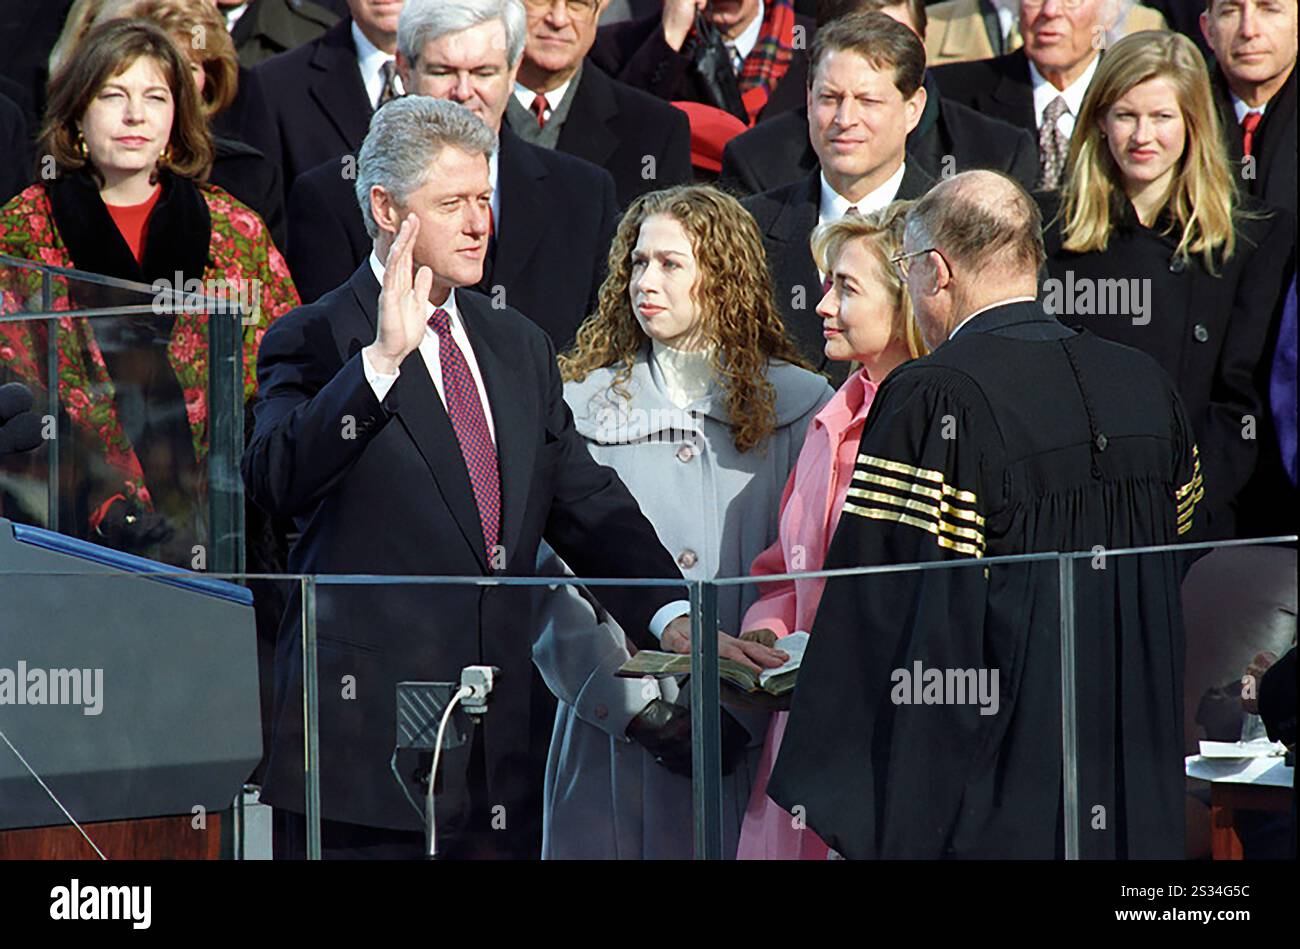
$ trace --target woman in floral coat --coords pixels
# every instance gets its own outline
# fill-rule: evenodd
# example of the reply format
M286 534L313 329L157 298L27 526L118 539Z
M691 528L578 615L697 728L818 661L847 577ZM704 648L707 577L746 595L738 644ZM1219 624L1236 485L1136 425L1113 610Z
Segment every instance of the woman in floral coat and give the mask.
M203 287L204 296L222 295L245 306L238 316L156 304L152 313L106 318L62 318L57 324L60 439L76 446L68 466L68 444L61 446L62 530L175 562L202 536L208 442L208 321L242 317L244 398L254 394L256 350L269 323L300 303L286 266L259 216L218 187L204 183L212 160L212 145L188 62L164 31L141 21L118 21L92 31L53 79L38 153L53 160L54 171L0 208L0 253L148 285L155 293L132 294L80 281L53 280L52 310L170 301L169 292ZM0 322L0 375L46 390L48 321ZM4 312L40 311L41 273L11 265L3 273Z

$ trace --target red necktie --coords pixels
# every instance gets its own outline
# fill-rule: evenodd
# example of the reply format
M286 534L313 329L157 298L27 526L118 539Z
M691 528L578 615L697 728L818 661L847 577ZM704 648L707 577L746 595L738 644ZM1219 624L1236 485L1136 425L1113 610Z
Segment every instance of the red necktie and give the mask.
M545 96L536 93L532 103L531 110L536 116L539 130L545 126L545 114L549 106Z
M452 336L449 313L436 307L427 324L437 333L445 403L469 476L480 518L487 557L490 563L499 536L500 516L500 486L497 453L491 437L477 387L463 353Z
M1240 124L1243 132L1243 157L1250 157L1252 153L1253 141L1256 130L1262 119L1261 112L1247 112L1243 117Z

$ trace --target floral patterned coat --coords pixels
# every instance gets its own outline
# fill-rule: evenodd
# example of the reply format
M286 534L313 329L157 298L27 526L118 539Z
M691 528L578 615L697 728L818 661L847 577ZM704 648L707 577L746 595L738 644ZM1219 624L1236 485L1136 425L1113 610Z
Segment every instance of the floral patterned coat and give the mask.
M216 185L198 185L212 225L203 278L205 288L220 280L230 287L256 288L258 317L243 328L244 396L249 401L256 388L255 358L261 339L270 323L301 303L286 265L259 216ZM60 318L58 334L59 400L79 433L102 452L103 458L122 478L116 493L152 506L139 459L118 417L112 380L88 318ZM0 207L0 253L59 267L74 268L73 258L56 225L53 204L44 184L35 184ZM179 312L167 346L168 361L183 392L196 460L201 464L207 456L208 387L207 314ZM0 322L0 366L35 389L47 391L46 321ZM9 266L0 269L4 313L40 310L41 272ZM78 290L57 279L53 281L53 310L68 310L88 305L75 299ZM91 510L99 510L116 495L113 491L101 489L105 496L91 499Z

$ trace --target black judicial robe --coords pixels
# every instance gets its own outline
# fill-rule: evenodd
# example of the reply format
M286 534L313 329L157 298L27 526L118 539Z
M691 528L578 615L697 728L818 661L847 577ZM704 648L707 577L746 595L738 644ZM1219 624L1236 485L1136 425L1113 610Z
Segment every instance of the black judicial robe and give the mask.
M1063 855L1058 562L1024 565L969 566L829 579L825 588L768 794L848 858L1054 857ZM930 355L895 369L875 397L861 440L854 476L825 567L959 561L1011 554L1155 545L1190 539L1203 486L1192 430L1172 382L1151 358L1133 349L1065 328L1032 302L1004 304L976 317ZM1088 857L1182 858L1183 833L1181 556L1159 554L1076 561L1076 637L1081 853ZM918 661L924 670L998 670L996 714L981 714L977 703L901 704L895 669L913 672Z

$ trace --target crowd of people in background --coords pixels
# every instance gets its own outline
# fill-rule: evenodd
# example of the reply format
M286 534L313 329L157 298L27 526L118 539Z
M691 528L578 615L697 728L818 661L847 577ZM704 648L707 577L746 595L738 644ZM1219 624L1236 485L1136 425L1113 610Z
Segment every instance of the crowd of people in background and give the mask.
M942 343L926 337L909 300L905 224L915 203L958 173L986 169L1030 192L1043 226L1039 298L1059 322L1146 353L1171 379L1196 448L1197 539L1291 534L1296 528L1296 0L563 0L78 0L31 4L0 32L0 254L147 284L180 276L257 286L257 316L243 328L244 400L259 412L245 478L279 550L256 550L249 566L387 573L320 554L323 509L358 531L369 496L331 496L331 452L290 446L317 436L291 393L330 393L358 416L411 412L408 355L422 352L452 425L437 429L470 476L436 532L466 527L457 503L481 517L486 553L460 572L498 569L492 550L544 532L546 544L504 572L591 575L573 552L589 531L578 494L559 492L547 532L510 479L543 477L504 444L518 430L498 401L489 338L475 337L473 304L439 303L425 343L397 345L396 293L420 295L409 271L451 252L396 211L437 176L403 149L419 141L487 157L486 190L438 193L462 220L464 287L541 330L520 344L563 383L540 412L541 454L561 455L557 418L570 418L585 454L616 475L617 489L583 468L589 503L663 543L617 576L761 577L821 568L853 483L858 443L885 378ZM560 586L540 605L525 697L532 737L509 754L474 746L467 768L488 783L505 761L520 773L518 805L536 813L510 854L556 857L690 856L689 711L670 680L654 695L611 674L641 645L672 647L671 601L600 602ZM178 314L166 320L61 321L57 384L48 378L44 324L0 323L0 380L58 389L68 431L85 447L63 518L65 530L177 564L197 540L208 447L206 314ZM741 857L826 857L828 848L766 794L787 718L723 712L725 850ZM788 580L729 589L718 604L724 629L772 634L725 644L739 660L764 665L785 634L814 628L823 582ZM385 854L390 838L358 840L350 826L410 832L411 817L384 819L394 787L327 809L338 850ZM348 392L290 356L300 344L345 378L344 327L365 313L371 339ZM391 707L344 733L366 740L391 726ZM0 277L16 300L37 294L30 270ZM398 101L406 121L437 132L382 127ZM479 188L476 172L446 165L445 180ZM89 299L65 286L52 307L75 310ZM463 108L427 115L409 103L426 97ZM293 703L284 677L275 694L276 717ZM467 835L463 853L501 852ZM408 456L391 454L394 477L407 476Z

